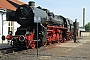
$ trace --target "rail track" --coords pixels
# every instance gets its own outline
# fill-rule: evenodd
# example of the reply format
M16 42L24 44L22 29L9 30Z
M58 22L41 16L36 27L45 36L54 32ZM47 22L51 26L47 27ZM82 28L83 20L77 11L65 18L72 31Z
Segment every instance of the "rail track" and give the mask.
M29 53L27 52L31 53L36 52L37 49L35 48L36 49L25 49L27 48L18 49L14 47L12 47L8 48L0 49L0 55L6 55L18 53L24 54L22 53L24 52ZM59 43L55 43L55 44L45 46L47 47L42 46L39 48L38 49L40 51L50 49L54 48L57 44L61 44Z

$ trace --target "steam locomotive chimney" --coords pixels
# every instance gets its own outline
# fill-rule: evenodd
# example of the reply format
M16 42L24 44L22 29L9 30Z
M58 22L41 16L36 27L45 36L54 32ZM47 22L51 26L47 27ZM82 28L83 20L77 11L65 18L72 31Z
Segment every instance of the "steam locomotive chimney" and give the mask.
M83 8L83 28L85 25L85 8Z
M35 2L33 1L29 1L28 3L30 4L28 5L34 7L35 6Z

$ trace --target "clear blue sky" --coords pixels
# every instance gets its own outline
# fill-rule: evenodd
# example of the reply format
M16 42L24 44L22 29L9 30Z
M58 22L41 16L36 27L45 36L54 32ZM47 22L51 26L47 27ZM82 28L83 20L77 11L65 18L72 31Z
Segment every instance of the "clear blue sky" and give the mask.
M46 8L53 12L55 13L53 14L60 15L61 15L70 19L74 21L76 18L79 23L79 26L83 26L83 17L82 13L83 15L82 11L83 13L83 8L85 8L86 12L86 25L89 21L90 23L90 0L20 0L26 3L28 3L28 1L35 1L36 7L39 6L43 7L41 8Z

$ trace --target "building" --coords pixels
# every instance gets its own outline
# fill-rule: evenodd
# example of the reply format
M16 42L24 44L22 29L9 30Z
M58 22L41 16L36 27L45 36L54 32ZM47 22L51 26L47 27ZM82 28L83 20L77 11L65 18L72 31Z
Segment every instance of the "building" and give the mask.
M0 43L7 43L7 40L2 41L1 36L2 38L2 35L6 36L6 34L7 36L9 31L13 31L14 34L17 28L18 26L19 28L19 24L17 22L5 21L7 20L6 17L6 13L8 10L12 10L15 11L16 9L16 7L15 7L7 1L14 2L15 4L19 4L20 5L25 3L23 2L22 2L19 0L7 0L9 1L5 0L0 0Z

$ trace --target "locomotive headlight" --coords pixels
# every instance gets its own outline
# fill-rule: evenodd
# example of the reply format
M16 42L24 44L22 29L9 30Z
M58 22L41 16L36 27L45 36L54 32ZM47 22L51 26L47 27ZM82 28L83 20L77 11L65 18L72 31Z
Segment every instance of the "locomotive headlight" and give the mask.
M23 42L25 38L22 34L19 38L20 41Z
M39 36L40 35L43 33L39 32Z
M26 35L29 35L29 31L26 31Z
M8 34L11 35L12 35L12 31L9 31Z
M39 35L43 35L44 33L43 32L39 32Z

